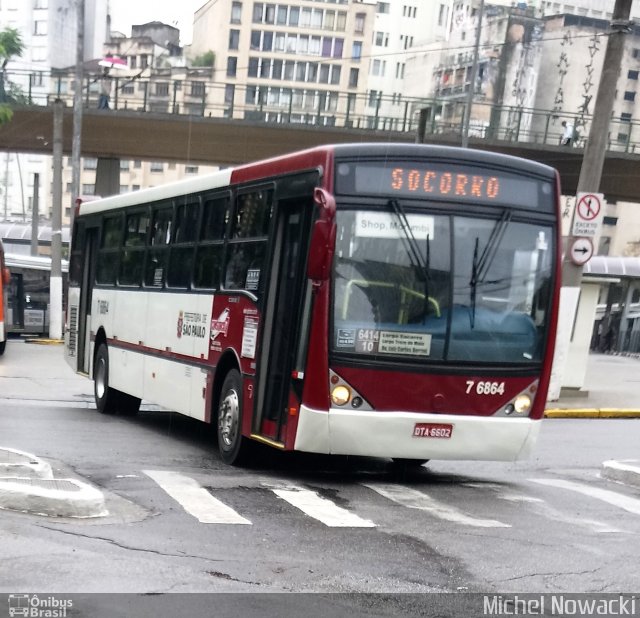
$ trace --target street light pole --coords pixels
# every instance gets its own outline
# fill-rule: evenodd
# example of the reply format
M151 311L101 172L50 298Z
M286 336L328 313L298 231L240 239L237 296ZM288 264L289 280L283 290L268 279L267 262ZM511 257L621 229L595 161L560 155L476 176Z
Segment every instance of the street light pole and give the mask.
M85 0L76 0L77 19L76 64L74 86L73 119L72 154L71 160L72 168L71 198L70 211L70 229L73 230L73 220L75 212L75 206L76 200L80 194L80 169L83 95L84 42Z
M474 91L477 78L479 50L484 6L484 0L480 0L480 5L478 11L478 20L475 39L471 75L467 99L464 111L461 146L467 149L469 138L469 127L474 95Z

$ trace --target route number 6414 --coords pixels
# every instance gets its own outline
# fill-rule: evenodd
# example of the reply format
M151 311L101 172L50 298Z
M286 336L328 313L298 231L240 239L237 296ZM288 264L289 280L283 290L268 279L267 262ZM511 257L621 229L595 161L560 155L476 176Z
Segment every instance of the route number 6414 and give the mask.
M472 380L466 380L466 393L468 394L474 392L479 395L494 395L498 394L500 395L504 394L505 388L505 382L481 381L476 382Z

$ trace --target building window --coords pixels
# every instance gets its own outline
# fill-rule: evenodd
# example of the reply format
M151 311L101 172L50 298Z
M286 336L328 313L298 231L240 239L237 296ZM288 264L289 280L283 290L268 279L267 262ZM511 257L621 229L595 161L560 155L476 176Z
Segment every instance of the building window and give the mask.
M155 173L159 173L163 172L164 168L163 163L161 162L151 162L150 165L150 171Z
M232 2L231 15L231 20L230 18L231 23L240 23L241 19L242 3L237 1Z
M634 48L632 51L632 56L635 60L636 59L640 58L640 48Z
M358 86L359 70L358 68L351 68L350 70L348 86L354 88Z
M366 13L357 13L355 16L355 25L354 29L355 33L361 34L364 33Z
M97 168L97 158L84 158L83 161L83 169L86 170L96 170Z
M82 184L82 195L94 195L95 193L95 184Z
M140 160L134 160L134 168L140 168L142 167L141 162Z
M169 94L169 84L165 82L160 82L155 84L156 95L159 96L168 96Z
M352 46L352 50L351 59L356 62L360 61L362 52L362 42L356 41L354 41Z
M205 82L193 81L191 84L190 96L196 97L200 97L204 96L205 92Z
M376 32L375 37L375 45L380 46L387 47L388 45L389 37L388 33L380 32Z
M634 101L636 93L632 91L625 91L624 96L624 100L627 101Z
M444 4L440 4L438 16L438 26L444 26L446 22L448 13L448 7Z
M227 76L230 77L235 77L237 72L237 58L235 57L230 56L227 60Z
M377 103L379 96L382 93L376 90L371 90L369 91L368 104L370 106L375 106Z
M47 21L42 20L38 20L34 22L33 34L39 36L46 36L48 32L47 27Z
M198 172L198 166L187 165L186 167L185 165L185 174L197 174Z
M389 13L390 6L390 2L377 2L376 8L376 12L378 13L387 14Z
M623 132L619 132L617 135L617 139L618 143L624 144L627 143L628 139L628 134Z
M235 29L231 29L229 33L229 50L238 50L239 46L240 31Z
M129 189L128 185L119 185L119 193L121 194L126 193L130 190Z
M630 113L621 113L620 120L622 122L630 122L632 118L632 114Z
M633 80L638 80L639 75L639 71L637 70L629 70L628 73L628 79Z
M129 66L131 69L135 69L137 66L137 56L133 55L129 57Z
M148 55L146 54L142 54L140 57L140 68L143 69L147 68L148 66Z
M126 160L120 160L120 170L123 171L129 171L130 163L130 161Z

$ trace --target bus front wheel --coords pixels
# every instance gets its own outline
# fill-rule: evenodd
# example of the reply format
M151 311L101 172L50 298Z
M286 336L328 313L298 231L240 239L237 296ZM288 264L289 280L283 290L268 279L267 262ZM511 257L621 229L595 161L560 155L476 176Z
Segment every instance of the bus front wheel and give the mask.
M226 376L222 386L217 415L217 433L219 452L223 461L230 465L240 465L248 462L250 446L247 439L242 436L243 394L241 375L237 369L232 369Z
M106 414L112 414L116 412L117 406L118 392L109 386L109 360L108 349L105 344L100 344L96 355L94 369L94 391L96 406L99 412Z
M0 341L0 356L4 354L6 345L6 341L2 341L1 343Z

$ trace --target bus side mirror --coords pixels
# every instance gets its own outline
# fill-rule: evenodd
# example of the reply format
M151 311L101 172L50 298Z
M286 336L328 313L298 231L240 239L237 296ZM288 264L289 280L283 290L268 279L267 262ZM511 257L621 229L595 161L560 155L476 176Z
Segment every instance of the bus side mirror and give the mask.
M318 187L314 191L314 201L320 208L320 217L314 224L310 241L307 271L307 275L310 279L319 280L328 280L334 253L336 228L334 220L336 209L335 199L328 191Z
M9 268L4 267L6 268L2 268L2 274L1 272L2 277L2 281L4 285L8 285L10 282L11 277Z

